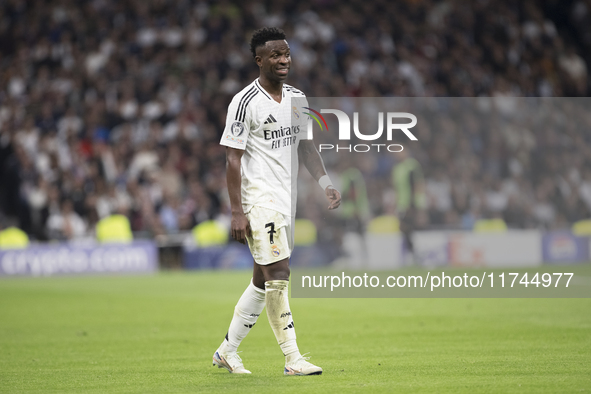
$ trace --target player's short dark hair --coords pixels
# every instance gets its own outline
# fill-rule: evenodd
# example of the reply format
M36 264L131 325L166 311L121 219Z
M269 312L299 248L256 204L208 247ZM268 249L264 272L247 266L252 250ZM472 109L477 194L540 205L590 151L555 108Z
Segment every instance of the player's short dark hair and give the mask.
M259 29L254 32L250 42L250 47L253 57L256 57L256 48L260 46L264 46L268 41L285 40L286 36L283 30L275 27L265 27L260 29Z

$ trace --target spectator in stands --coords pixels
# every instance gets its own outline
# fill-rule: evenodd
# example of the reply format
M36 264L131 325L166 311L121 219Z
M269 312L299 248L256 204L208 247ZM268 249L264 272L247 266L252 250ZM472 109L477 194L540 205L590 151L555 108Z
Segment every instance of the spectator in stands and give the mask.
M70 240L84 237L86 228L84 221L80 217L73 209L73 204L69 199L65 198L61 203L60 210L53 213L49 216L47 225L49 233L50 239Z

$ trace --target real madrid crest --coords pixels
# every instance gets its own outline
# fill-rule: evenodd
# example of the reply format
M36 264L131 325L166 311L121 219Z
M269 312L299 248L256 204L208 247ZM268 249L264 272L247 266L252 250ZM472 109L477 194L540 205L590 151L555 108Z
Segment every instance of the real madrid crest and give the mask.
M274 245L270 248L272 249L272 253L274 257L278 257L280 254L281 253L279 247L278 249L277 245Z

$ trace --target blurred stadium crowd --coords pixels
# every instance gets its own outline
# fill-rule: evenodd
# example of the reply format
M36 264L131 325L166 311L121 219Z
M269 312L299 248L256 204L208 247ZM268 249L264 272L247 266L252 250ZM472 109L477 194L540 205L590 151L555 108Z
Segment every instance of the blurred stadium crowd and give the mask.
M396 1L274 0L266 1L66 0L44 1L4 0L0 6L0 215L17 220L17 224L37 240L78 238L91 235L98 220L115 212L129 216L133 231L150 235L184 231L209 218L228 217L229 207L225 182L225 150L218 144L231 97L259 75L247 45L252 30L264 26L281 26L288 34L294 65L288 82L314 97L432 96L436 97L589 96L588 65L591 59L591 0L499 1L416 0ZM502 215L512 227L565 227L574 220L589 217L591 198L590 132L549 127L512 134L447 125L417 152L426 172L430 226L462 228L465 213ZM362 170L369 187L389 188L390 168L378 171L370 166ZM388 212L388 198L370 193L370 216ZM474 195L482 202L476 212L471 208Z

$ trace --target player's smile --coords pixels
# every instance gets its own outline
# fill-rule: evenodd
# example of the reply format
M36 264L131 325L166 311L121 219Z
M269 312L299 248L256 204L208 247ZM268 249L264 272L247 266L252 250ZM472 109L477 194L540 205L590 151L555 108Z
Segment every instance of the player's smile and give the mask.
M277 67L276 70L277 73L281 75L287 75L289 71L289 67Z

